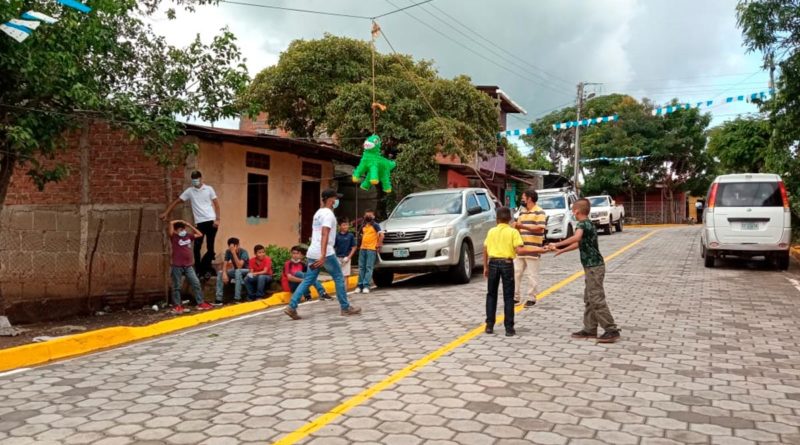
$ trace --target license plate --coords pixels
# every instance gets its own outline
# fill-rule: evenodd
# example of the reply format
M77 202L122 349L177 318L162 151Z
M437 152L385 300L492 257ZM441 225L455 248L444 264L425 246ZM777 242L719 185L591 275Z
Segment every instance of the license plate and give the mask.
M410 252L409 249L394 249L393 252L393 256L396 258L406 258L410 256Z
M742 223L741 225L741 229L744 230L759 230L759 226L758 223Z

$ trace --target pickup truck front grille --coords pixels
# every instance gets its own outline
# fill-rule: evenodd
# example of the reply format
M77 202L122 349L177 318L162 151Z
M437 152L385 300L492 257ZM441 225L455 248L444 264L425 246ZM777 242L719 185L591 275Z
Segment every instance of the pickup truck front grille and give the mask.
M384 244L398 244L416 242L420 242L424 240L427 234L427 231L390 231L385 233L384 238Z

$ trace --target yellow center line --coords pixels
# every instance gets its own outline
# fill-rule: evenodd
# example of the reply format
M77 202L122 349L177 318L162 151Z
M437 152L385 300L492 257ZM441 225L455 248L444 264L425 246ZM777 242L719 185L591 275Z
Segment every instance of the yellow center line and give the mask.
M289 445L294 444L317 431L348 411L367 401L378 393L386 389L449 352L476 337L484 331L484 326L480 325L440 348L417 360L390 375L381 381L353 396L324 414L276 441L273 445ZM537 295L537 299L540 300L554 293L584 275L584 271L578 271ZM652 236L660 230L654 230L618 250L605 259L609 261ZM515 312L523 311L523 306L515 307ZM501 314L496 322L501 324L504 318Z

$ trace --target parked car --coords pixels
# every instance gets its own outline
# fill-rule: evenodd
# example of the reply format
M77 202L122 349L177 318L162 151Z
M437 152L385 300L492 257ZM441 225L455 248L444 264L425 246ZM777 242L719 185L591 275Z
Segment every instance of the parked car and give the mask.
M547 216L546 231L545 239L550 240L562 240L571 237L574 233L576 223L571 211L572 204L578 199L574 192L566 189L543 189L536 192L539 196L537 204L544 210Z
M383 245L379 251L379 260L376 264L373 279L379 287L391 286L395 273L418 273L440 271L449 271L456 283L469 283L474 267L482 261L483 244L488 232L496 224L495 205L488 190L480 188L463 188L459 189L442 189L410 194L399 203L386 221L381 224L385 232Z
M591 204L590 219L597 228L602 228L608 236L612 233L612 225L620 233L623 229L623 219L625 215L624 207L616 204L615 200L610 195L600 195L587 198Z
M705 267L714 267L717 258L731 256L748 258L761 257L773 261L780 270L788 269L790 260L791 222L788 197L785 185L779 176L774 174L733 174L718 176L713 182L707 195L701 239L701 256L705 259Z

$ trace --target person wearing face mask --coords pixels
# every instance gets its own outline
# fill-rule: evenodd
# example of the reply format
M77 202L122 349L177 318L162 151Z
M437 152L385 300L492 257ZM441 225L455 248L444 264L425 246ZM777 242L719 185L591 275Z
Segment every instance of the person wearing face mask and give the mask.
M172 250L171 272L172 284L172 311L176 314L183 314L186 310L182 305L180 289L184 275L193 289L198 310L208 310L214 307L204 301L199 280L193 267L194 263L191 246L196 238L202 236L201 232L190 224L182 220L175 220L170 222L167 228L167 232L170 239Z
M361 229L361 242L359 256L359 280L355 293L360 293L369 294L370 288L374 266L377 259L377 252L382 245L384 234L381 228L375 221L375 215L373 210L367 210L364 215L364 222Z
M215 239L220 222L220 207L214 188L203 183L202 174L198 171L192 171L191 176L192 185L183 192L179 197L174 200L160 216L162 220L166 221L173 209L179 204L186 201L190 202L195 223L201 234L194 242L194 258L195 270L200 277L207 279L216 274L212 265L215 258ZM206 242L206 253L201 257L203 238Z
M527 275L529 288L526 294L527 300L524 307L531 307L536 304L537 286L539 281L540 255L537 251L543 247L547 216L543 209L537 205L538 194L532 187L522 194L521 205L519 212L513 227L519 231L524 243L523 249L514 260L515 289L514 300L515 304L521 304L523 278Z
M349 304L343 273L334 249L337 221L333 210L339 206L339 199L343 196L332 189L325 189L321 195L322 207L314 214L312 225L312 241L307 253L309 268L302 281L293 293L289 305L284 311L293 320L301 319L297 309L301 300L313 283L317 281L320 269L324 268L332 276L341 310L341 315L346 316L357 315L361 313L361 308Z

